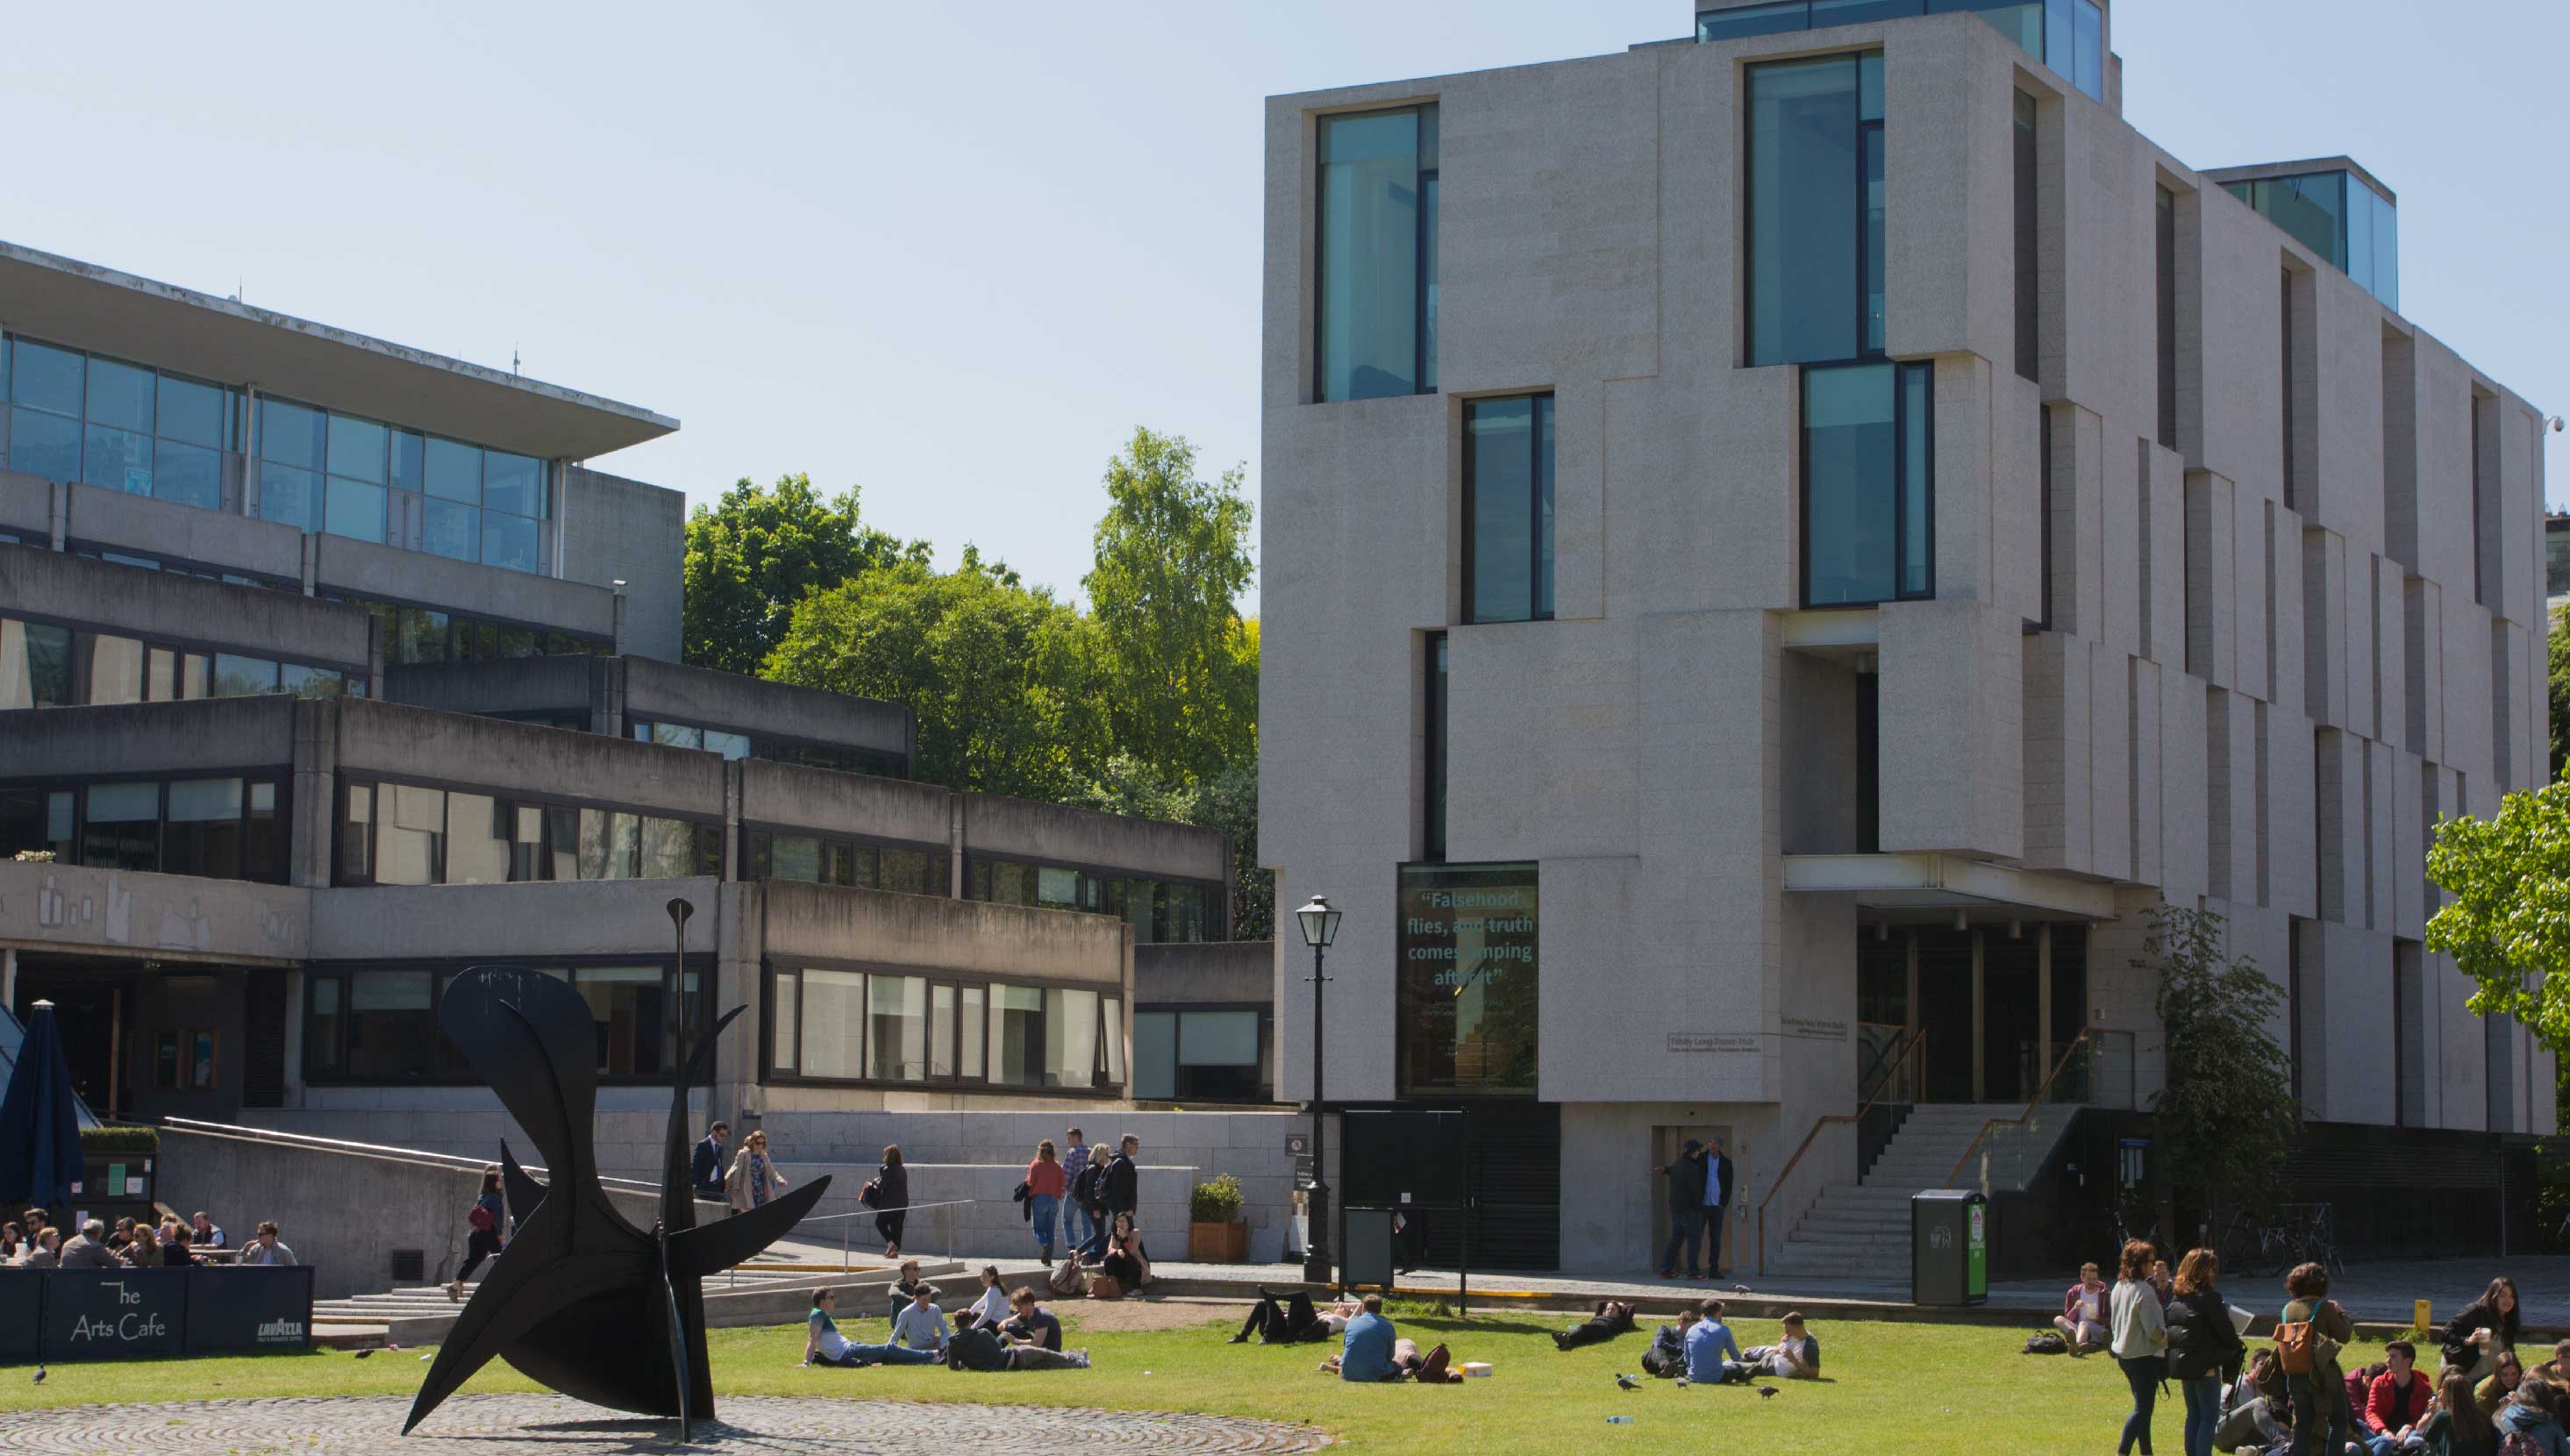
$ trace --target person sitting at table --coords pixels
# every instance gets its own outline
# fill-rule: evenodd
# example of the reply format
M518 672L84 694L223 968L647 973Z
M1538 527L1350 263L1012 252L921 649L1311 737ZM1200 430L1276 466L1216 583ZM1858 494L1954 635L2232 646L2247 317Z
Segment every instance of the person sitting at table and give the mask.
M92 1218L82 1223L79 1234L61 1243L58 1266L64 1268L87 1268L112 1269L120 1266L119 1261L107 1245L108 1226L100 1219Z
M201 1210L195 1213L191 1221L193 1230L192 1246L199 1249L219 1249L227 1246L223 1230L212 1221L206 1212Z
M27 1244L27 1237L19 1224L14 1221L0 1223L0 1262L13 1262L21 1256Z
M279 1225L274 1220L262 1220L256 1226L256 1235L252 1242L243 1248L238 1263L247 1266L290 1266L298 1263L292 1248L279 1241Z
M160 1243L152 1225L137 1223L133 1229L130 1239L119 1252L120 1259L129 1267L159 1267L163 1261Z
M181 1267L193 1266L198 1262L191 1249L192 1233L185 1225L174 1225L169 1232L169 1236L161 1245L161 1263L166 1266Z
M48 1225L35 1235L30 1247L21 1260L21 1266L29 1268L57 1268L60 1263L61 1238L58 1231Z

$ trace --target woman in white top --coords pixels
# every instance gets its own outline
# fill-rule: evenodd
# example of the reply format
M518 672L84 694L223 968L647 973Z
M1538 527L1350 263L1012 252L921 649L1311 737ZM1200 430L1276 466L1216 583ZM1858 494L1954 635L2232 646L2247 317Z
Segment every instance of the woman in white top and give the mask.
M995 1327L1012 1317L1013 1312L1010 1300L1002 1285L1000 1272L996 1265L986 1264L981 1271L982 1288L976 1300L962 1309L954 1318L957 1329L968 1329L985 1324Z
M2110 1347L2132 1388L2133 1408L2123 1428L2118 1456L2128 1456L2138 1448L2142 1456L2152 1456L2151 1421L2158 1389L2165 1376L2167 1339L2163 1309L2156 1287L2148 1280L2157 1254L2150 1243L2135 1239L2124 1246L2119 1261L2119 1277L2109 1297Z

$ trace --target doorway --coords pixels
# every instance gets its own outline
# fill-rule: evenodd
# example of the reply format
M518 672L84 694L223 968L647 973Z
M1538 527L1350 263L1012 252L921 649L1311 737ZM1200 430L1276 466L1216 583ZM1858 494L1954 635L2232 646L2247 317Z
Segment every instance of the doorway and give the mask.
M2021 1104L2032 1099L2086 1023L2085 926L2024 923L2013 936L2006 925L1956 930L1947 925L1908 927L1879 940L1873 927L1859 927L1860 1018L1869 1022L1899 1016L1923 1035L1920 1080L1924 1102ZM2076 1078L2055 1089L2056 1099L2082 1100L2088 1092Z
M1660 1171L1652 1178L1652 1226L1649 1256L1656 1261L1668 1247L1672 1227L1664 1172L1676 1161L1685 1142L1691 1139L1707 1146L1718 1140L1730 1151L1731 1131L1727 1125L1654 1126L1652 1140L1654 1168ZM1726 1269L1733 1266L1727 1256L1731 1249L1717 1245L1713 1261ZM1734 1200L1738 1200L1745 1185L1734 1153ZM1676 1266L1683 1271L1687 1259L1682 1256ZM1737 1212L1726 1207L1726 1214ZM1725 1225L1734 1220L1726 1217Z
M135 1005L130 976L111 976L92 971L48 970L21 962L13 1012L23 1024L37 1001L53 1002L57 1030L75 1090L87 1106L101 1118L111 1118L131 1105L131 1084L122 1075Z

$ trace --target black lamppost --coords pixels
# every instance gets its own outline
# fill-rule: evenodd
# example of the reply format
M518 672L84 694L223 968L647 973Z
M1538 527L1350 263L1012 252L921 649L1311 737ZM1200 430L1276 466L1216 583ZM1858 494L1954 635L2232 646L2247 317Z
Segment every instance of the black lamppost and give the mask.
M1312 1175L1307 1192L1307 1243L1304 1276L1307 1282L1330 1283L1334 1279L1329 1241L1329 1192L1324 1182L1323 1084L1323 1045L1324 957L1337 932L1343 912L1331 907L1324 896L1316 895L1296 913L1303 937L1314 953L1313 990L1311 1134L1310 1139Z
M683 1083L686 1063L692 1049L691 1039L690 998L685 989L685 928L694 911L693 904L682 898L670 898L664 907L673 925L675 946L671 990L675 1001L673 1020L676 1031L673 1074L676 1080Z

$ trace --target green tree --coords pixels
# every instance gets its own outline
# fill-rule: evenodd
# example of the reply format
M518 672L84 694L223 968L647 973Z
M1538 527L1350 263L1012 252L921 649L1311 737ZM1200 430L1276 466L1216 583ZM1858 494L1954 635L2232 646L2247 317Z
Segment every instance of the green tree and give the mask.
M1129 754L1118 752L1108 757L1101 771L1084 783L1072 802L1111 813L1180 822L1220 830L1229 838L1231 866L1229 938L1240 940L1268 939L1274 930L1274 876L1257 862L1257 775L1255 759L1229 766L1196 784L1171 781Z
M1103 480L1110 503L1095 532L1094 566L1083 582L1098 630L1111 738L1118 748L1169 776L1194 781L1254 758L1256 750L1256 647L1234 604L1254 574L1247 549L1252 510L1242 493L1244 470L1236 466L1212 483L1196 478L1197 450L1183 438L1137 427L1122 453L1110 460Z
M695 506L684 528L682 650L688 664L739 674L754 674L785 637L794 609L806 596L899 562L926 563L926 542L903 543L860 522L858 491L852 488L825 501L799 472L762 488L743 477L712 506Z
M2165 1030L2165 1076L2154 1109L2160 1166L2202 1203L2242 1206L2271 1201L2301 1118L2288 1055L2267 1029L2284 1009L2284 992L2247 958L2234 958L2224 949L2221 915L2162 904L2151 913L2149 934L2134 967L2157 976L2156 1010Z
M2560 779L2566 761L2570 761L2570 603L2555 614L2547 644L2548 670L2550 743L2548 779Z
M2454 897L2426 923L2425 948L2449 956L2477 985L2466 1006L2480 1016L2511 1015L2530 1028L2541 1043L2557 1052L2570 1048L2570 978L2547 974L2553 968L2570 966L2570 781L2557 779L2539 790L2506 794L2494 818L2455 817L2440 821L2427 861L2427 876Z
M1093 626L1044 588L1027 589L1014 571L968 548L955 572L941 574L916 561L903 561L813 594L794 608L782 641L763 666L765 678L905 704L918 718L917 775L953 788L1067 802L1078 791L1102 741Z

